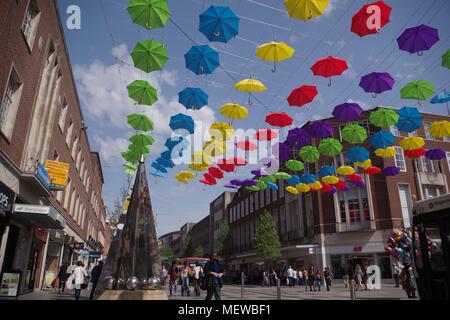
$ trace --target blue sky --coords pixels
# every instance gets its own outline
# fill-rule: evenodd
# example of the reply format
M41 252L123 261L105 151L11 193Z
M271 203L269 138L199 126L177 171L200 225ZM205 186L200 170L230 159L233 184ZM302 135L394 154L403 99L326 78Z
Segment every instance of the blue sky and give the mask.
M423 79L434 83L437 91L450 88L450 70L440 67L441 55L450 48L448 13L450 9L450 0L385 0L393 9L390 23L378 34L361 38L350 32L351 17L367 2L346 0L332 0L324 15L307 23L287 18L283 0L168 0L174 22L198 44L208 44L208 40L198 30L198 15L212 5L228 5L240 18L240 35L226 44L216 43L211 44L220 52L221 66L237 80L252 76L260 80L268 87L268 91L256 94L262 104L247 105L247 95L233 88L234 81L223 71L218 69L210 76L197 76L185 68L183 56L193 44L169 21L166 28L149 31L132 23L126 10L129 0L58 0L63 21L67 19L66 8L74 3L81 7L82 30L65 30L68 46L92 148L100 151L105 175L104 198L107 206L111 207L120 187L126 179L119 153L126 150L132 132L126 125L126 114L144 111L155 121L154 135L159 141L153 146L148 164L163 150L163 143L171 134L168 124L170 116L185 110L178 102L178 92L187 86L202 87L209 95L209 105L194 113L194 118L206 128L215 121L226 121L217 110L226 102L240 103L249 107L250 117L235 124L236 128L267 128L264 119L268 112L284 111L294 117L296 126L309 120L329 116L334 106L349 100L358 101L363 107L416 105L414 101L400 100L400 90L407 82ZM166 178L150 178L151 197L157 220L158 235L178 229L185 221L196 222L208 214L210 202L224 191L223 184L230 179L248 175L248 168L239 170L236 174L227 174L227 178L216 186L204 188L197 180L187 185L179 186L173 175L186 167L181 166L170 170ZM170 56L163 72L147 75L131 67L129 54L137 41L153 38L165 44ZM396 39L404 29L422 23L439 29L440 41L421 57L398 50ZM294 57L279 64L276 74L271 72L271 64L260 61L255 55L256 45L274 40L284 41L297 50ZM347 60L349 68L342 76L333 78L332 88L328 88L326 79L313 76L310 68L317 59L328 55L338 56ZM135 106L127 96L126 85L137 79L147 79L157 88L160 100L149 109ZM358 86L361 76L374 71L389 73L397 80L393 90L373 98ZM312 109L289 107L286 98L293 89L304 84L313 84L317 86L319 94L311 105ZM445 115L445 106L424 103L423 111Z

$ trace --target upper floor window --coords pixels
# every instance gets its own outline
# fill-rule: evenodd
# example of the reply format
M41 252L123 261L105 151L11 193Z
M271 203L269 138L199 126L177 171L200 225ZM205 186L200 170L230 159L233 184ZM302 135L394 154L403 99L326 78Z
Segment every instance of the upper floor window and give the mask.
M58 123L61 130L64 131L66 118L67 114L68 106L66 99L64 98L62 103L60 115Z
M15 122L21 96L22 92L23 86L17 73L14 67L13 67L9 78L5 93L4 94L0 108L0 130L5 136L10 141L13 130Z
M403 151L404 150L400 147L396 147L398 146L394 147L396 151L395 160L395 165L400 168L400 171L405 172L407 171L405 159Z
M77 159L76 158L76 154L78 143L78 138L75 134L74 142L73 142L71 155L73 160Z
M70 144L72 140L73 130L73 122L70 118L69 123L69 125L67 133L65 142L68 148L69 147L70 149Z
M400 136L400 133L397 127L395 126L391 126L390 129L391 133L395 136Z
M41 14L36 0L30 0L24 20L21 29L23 34L31 51L36 37L39 22Z
M446 152L447 161L449 172L450 170L450 152Z

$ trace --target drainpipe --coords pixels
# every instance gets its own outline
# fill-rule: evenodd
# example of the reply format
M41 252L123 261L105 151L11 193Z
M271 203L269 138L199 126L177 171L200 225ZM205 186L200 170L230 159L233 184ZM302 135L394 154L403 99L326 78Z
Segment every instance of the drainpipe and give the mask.
M365 175L365 179L366 187L368 198L369 209L370 219L370 225L372 230L376 230L376 226L374 213L373 206L373 200L370 182L370 177L369 175Z
M418 193L419 199L416 200L422 200L424 199L422 187L422 183L419 172L419 165L417 159L414 159L413 161L413 165L415 172L416 188L418 191Z

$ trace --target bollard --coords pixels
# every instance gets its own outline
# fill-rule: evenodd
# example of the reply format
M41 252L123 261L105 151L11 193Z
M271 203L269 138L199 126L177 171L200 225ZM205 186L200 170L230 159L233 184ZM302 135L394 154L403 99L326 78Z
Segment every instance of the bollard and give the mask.
M241 300L245 299L244 298L244 272L241 272Z
M350 292L350 300L356 300L355 282L353 279L352 279L351 279L349 284Z
M281 300L281 290L280 279L277 279L277 300Z

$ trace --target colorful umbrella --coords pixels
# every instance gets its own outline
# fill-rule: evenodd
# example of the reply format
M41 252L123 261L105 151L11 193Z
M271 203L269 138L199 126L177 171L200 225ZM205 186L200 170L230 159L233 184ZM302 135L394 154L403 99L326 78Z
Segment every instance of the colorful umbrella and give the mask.
M311 144L311 137L307 130L302 128L295 128L291 130L289 130L287 137L286 142L293 147L298 148L300 148Z
M214 178L218 179L222 179L224 178L224 174L223 173L219 168L215 167L211 167L208 169L208 173L214 177Z
M425 149L423 148L417 148L419 149L411 150L405 150L404 153L405 157L410 158L416 159L421 157L425 155L426 153Z
M162 166L166 168L173 168L175 167L175 163L170 159L165 158L163 157L160 157L154 161L158 163Z
M448 115L450 115L450 110L449 106L450 98L450 93L448 93L445 89L444 91L437 95L433 97L431 101L429 101L433 104L439 104L446 103Z
M420 81L411 82L401 89L401 99L407 99L418 100L419 105L421 105L420 101L423 101L428 99L435 93L435 89L433 84L429 82L422 80L418 80Z
M313 163L318 161L320 156L320 154L317 148L313 146L305 146L300 149L299 154L303 161L307 163Z
M348 122L357 120L361 115L363 111L363 109L356 103L345 103L335 107L332 113L332 114L338 121L343 122Z
M299 193L299 192L296 188L291 186L287 186L286 188L285 186L285 190L289 193L296 195L300 194Z
M310 135L315 138L322 139L330 137L334 136L333 135L333 129L332 124L325 121L315 121L311 123L310 123L307 129Z
M421 114L416 107L402 107L401 109L397 111L397 112L400 117L397 124L398 131L412 132L421 127L422 123L422 116Z
M218 163L217 165L222 171L230 173L228 172L234 172L235 170L235 166L234 164Z
M178 94L179 96L179 103L180 103L188 109L192 109L196 110L200 109L208 104L208 96L202 89L198 88L187 87Z
M285 163L285 167L290 170L293 171L300 171L304 170L304 164L301 162L297 160L291 160L293 159L289 160Z
M227 103L220 108L220 113L224 116L230 119L235 119L240 120L244 119L248 117L248 109L241 105L233 103Z
M353 147L347 151L347 157L353 162L363 162L369 159L369 151L363 147Z
M289 115L284 112L278 112L274 113L270 113L268 116L267 114L265 121L270 125L276 127L284 127L292 125L293 121L293 120Z
M445 137L450 137L450 122L446 120L442 120L444 121L437 121L432 123L429 128L429 134L433 137L439 139L441 139Z
M142 131L148 131L153 130L153 122L145 115L134 113L136 114L131 114L127 116L128 124L132 126L135 130Z
M213 181L207 180L204 178L198 181L206 186L207 185L215 185L216 183L216 181Z
M391 7L387 5L382 1L378 1L373 3L364 5L352 18L352 22L351 31L362 37L373 34L377 34L384 26L390 22L390 16L392 9ZM376 19L380 22L378 26L372 22L373 18L374 11L373 7L375 6L379 9L374 12L380 12Z
M376 94L381 94L381 93L392 89L395 81L389 73L383 73L373 72L362 77L359 86L369 93L373 93L375 95L372 97L376 97Z
M405 137L407 138L403 138L400 142L400 146L405 150L413 150L421 148L425 145L425 142L423 138L419 137Z
M268 186L267 185L265 182L257 180L256 182L256 186L257 186L259 190L263 190L267 189Z
M319 170L318 174L320 178L321 177L330 176L335 174L336 173L336 169L332 166L322 166Z
M354 164L359 167L364 169L368 168L372 166L372 162L371 159L367 159L366 161L362 162L355 162Z
M309 184L313 183L317 181L317 177L313 174L306 173L300 176L300 182L305 184Z
M276 177L274 178L285 180L292 178L290 177L292 176L284 172L279 171L281 172L277 172L274 176Z
M166 0L132 0L128 6L127 9L131 17L133 22L142 26L149 29L164 27L169 19L171 15L170 11L167 4Z
M136 164L131 163L127 163L124 165L124 169L126 173L130 175L134 175L136 173L137 169L137 164L135 163Z
M289 104L289 106L299 106L299 107L309 103L313 101L314 99L318 94L318 92L316 86L304 85L300 87L293 90L287 99Z
M343 147L339 140L331 138L326 138L321 141L319 147L318 145L318 150L322 155L330 157L333 157L341 153Z
M441 160L445 158L446 156L446 152L439 148L433 148L435 149L431 149L427 150L425 154L426 158L430 159L431 160Z
M257 140L260 141L270 141L278 137L278 135L279 135L277 131L270 129L259 129L254 135L253 137Z
M234 138L234 127L230 124L223 122L217 122L212 124L209 130L210 135L216 139L220 141L226 141L230 140Z
M340 179L338 177L334 176L330 175L332 176L326 176L322 178L322 182L327 183L325 184L330 184L332 185L338 183Z
M263 169L254 169L256 170L252 170L251 173L257 178L265 176L268 176L268 173Z
M200 15L200 26L199 31L205 35L207 39L211 42L222 42L226 43L231 39L237 36L239 32L239 20L240 20L228 6L210 6L207 10Z
M159 171L155 170L156 171L152 171L151 170L150 175L152 175L156 177L163 177L165 176L164 173L163 173Z
M394 110L390 109L383 108L379 108L379 109L370 113L369 122L375 126L383 128L388 128L393 125L394 125L398 122L399 116Z
M330 56L324 58L320 58L311 68L314 75L329 78L329 82L328 86L331 87L331 77L341 75L344 71L348 69L347 63L344 59Z
M354 173L352 174L346 175L346 179L350 181L362 181L362 179L361 175Z
M351 144L360 144L364 142L368 137L367 132L365 128L357 124L349 124L344 127L341 132L343 140L344 140Z
M395 138L393 134L389 131L386 131L380 130L370 136L370 142L372 147L375 148L386 148L392 146L394 143Z
M125 151L127 152L122 152L121 154L122 158L126 160L126 161L131 163L135 163L140 160L141 156L138 154L130 150Z
M325 192L326 193L330 193L332 194L336 192L336 188L335 188L332 186L328 184L323 184L321 191Z
M217 51L206 45L197 45L199 46L194 46L184 55L186 68L198 75L205 74L211 74L220 64L219 55Z
M196 176L196 174L192 172L188 171L182 171L177 174L176 174L175 178L179 180L183 180L188 181L195 178Z
M396 155L396 151L395 148L391 147L386 147L388 148L379 148L375 150L375 154L380 157L385 158L387 158L392 157Z
M339 180L336 184L333 185L339 190L348 191L347 186L343 180Z
M395 176L399 174L400 172L400 168L395 166L389 166L391 167L386 167L382 169L382 173L386 176Z
M397 40L398 44L400 50L406 51L412 53L418 53L418 55L422 55L424 51L429 50L433 45L439 41L438 29L433 28L422 24L412 28L407 28Z
M304 193L309 192L311 188L310 187L309 185L304 183L301 183L297 185L296 188L299 192L303 192Z
M372 175L377 174L381 172L381 169L375 166L370 166L372 167L369 167L363 170L364 173L367 174Z
M260 190L258 186L255 185L255 186L246 187L247 190L255 192Z
M164 145L166 147L171 151L173 149L177 146L181 144L182 149L183 148L187 148L185 147L189 146L189 141L184 138L185 137L177 136L173 136L173 137L166 139L166 141Z
M258 179L264 182L267 184L271 182L271 183L275 183L277 180L278 179L274 176L268 176L264 177L261 177Z
M315 181L315 182L308 185L310 187L311 191L314 191L321 190L323 187L322 183L319 182L321 181Z
M292 153L293 151L289 145L285 143L276 143L276 144L272 146L272 151L275 156L279 156L277 157L281 160L279 161L286 161L292 158Z
M256 55L264 61L270 61L274 63L274 68L273 66L272 72L276 72L276 63L291 58L295 52L295 50L283 42L279 42L271 41L273 42L263 44L257 48Z
M290 179L286 180L286 183L290 185L296 185L300 183L301 182L299 177L295 175L292 175Z
M190 134L193 134L195 130L195 125L194 121L191 116L185 115L181 113L171 117L170 120L169 127L174 131L180 130L185 131L186 131Z
M254 103L251 101L251 92L261 92L267 90L267 89L263 83L255 79L249 78L251 79L245 79L239 82L234 85L234 88L239 91L244 91L249 93L248 102L250 106Z
M144 134L135 134L137 135L133 135L130 139L131 142L136 145L144 145L142 146L152 145L155 141L155 140L152 136Z
M442 57L442 66L446 68L450 69L450 49L444 53Z
M353 167L347 166L340 166L340 167L336 169L337 174L347 176L355 173L355 169Z
M209 182L213 185L216 184L216 180L214 176L208 173L204 173L203 175L204 179L205 180Z
M161 70L164 66L168 60L168 56L167 51L164 45L155 40L154 39L142 41L137 43L131 54L132 59L135 67L147 73L154 71Z
M348 182L353 185L357 187L365 187L365 183L362 181L357 181L359 180L353 181L354 180L349 180Z
M235 144L237 148L238 148L242 150L249 151L253 151L257 149L257 145L249 140L242 140L244 141L240 141Z
M134 100L136 104L152 106L158 99L157 93L156 89L152 86L146 81L140 80L136 80L127 86L128 93L130 98Z
M234 179L230 181L231 184L237 186L242 186L243 180L238 179Z
M285 0L285 6L288 13L289 17L305 21L305 22L311 19L321 15L324 13L330 1L331 0Z
M236 186L230 183L228 183L224 185L225 188L232 189L238 189L238 186Z
M277 190L279 189L276 183L272 182L266 182L267 187L268 187L273 190Z
M151 165L151 167L152 167L158 171L163 173L167 173L167 169L163 166L157 162L154 161Z

